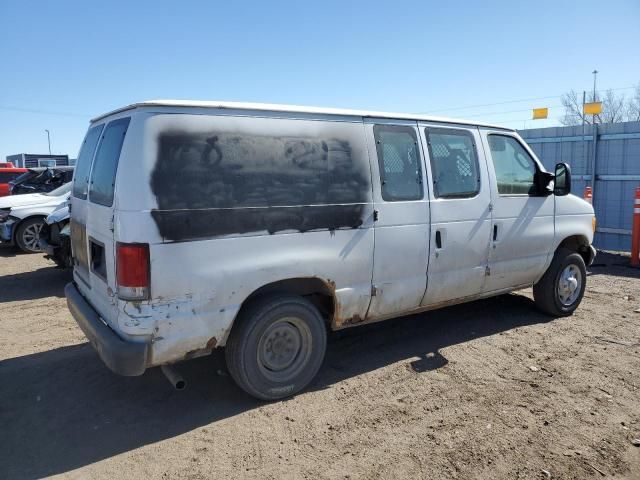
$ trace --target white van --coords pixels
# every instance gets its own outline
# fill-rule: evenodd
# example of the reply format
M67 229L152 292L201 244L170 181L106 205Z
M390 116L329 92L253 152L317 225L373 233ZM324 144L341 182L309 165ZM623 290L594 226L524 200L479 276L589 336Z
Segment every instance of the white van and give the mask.
M206 354L223 345L230 374L241 388L260 399L278 399L301 391L312 379L322 364L326 343L326 332L504 293L533 285L536 305L552 316L570 315L580 303L585 289L586 266L593 261L594 208L570 192L571 179L567 164L557 164L555 174L548 173L515 131L496 126L426 116L258 104L176 101L152 101L131 105L93 119L78 156L71 199L71 232L74 261L74 282L65 287L70 311L107 366L121 375L141 375L147 368L166 365Z

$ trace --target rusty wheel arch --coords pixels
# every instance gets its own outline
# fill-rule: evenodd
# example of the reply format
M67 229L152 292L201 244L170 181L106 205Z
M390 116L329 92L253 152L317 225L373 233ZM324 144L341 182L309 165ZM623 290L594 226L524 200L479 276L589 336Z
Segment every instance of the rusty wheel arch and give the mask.
M279 294L283 294L298 295L306 298L314 304L324 319L328 327L330 327L338 307L335 292L335 282L317 277L300 277L298 278L282 279L262 286L250 294L242 303L238 315L251 303L258 299L268 295Z

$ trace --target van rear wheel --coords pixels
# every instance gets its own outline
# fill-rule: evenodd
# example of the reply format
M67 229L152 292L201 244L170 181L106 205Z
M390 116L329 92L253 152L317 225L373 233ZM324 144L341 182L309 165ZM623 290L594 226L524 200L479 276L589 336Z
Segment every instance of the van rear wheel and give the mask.
M545 313L557 317L567 316L572 314L579 305L583 297L586 284L586 268L584 260L580 254L568 249L560 248L555 254L551 264L539 282L533 288L534 300L537 307Z
M303 297L284 295L257 300L242 312L234 325L226 345L226 363L232 377L241 388L254 397L264 400L276 400L290 396L300 391L308 385L318 372L324 358L326 347L326 331L325 322L314 305Z

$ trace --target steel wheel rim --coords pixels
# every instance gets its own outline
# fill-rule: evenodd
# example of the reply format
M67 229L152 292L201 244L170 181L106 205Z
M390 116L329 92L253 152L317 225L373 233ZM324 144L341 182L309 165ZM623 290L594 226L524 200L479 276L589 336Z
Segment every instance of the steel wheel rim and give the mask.
M575 264L570 264L563 269L558 279L557 292L561 304L566 307L572 305L577 299L580 293L582 285L582 274L579 268Z
M42 228L42 223L35 223L30 225L29 225L23 230L22 235L22 242L26 248L32 251L40 251L39 242L39 235Z
M257 354L258 366L263 374L272 381L283 382L289 381L296 377L306 366L311 355L311 331L302 319L295 317L284 317L270 324L259 339Z

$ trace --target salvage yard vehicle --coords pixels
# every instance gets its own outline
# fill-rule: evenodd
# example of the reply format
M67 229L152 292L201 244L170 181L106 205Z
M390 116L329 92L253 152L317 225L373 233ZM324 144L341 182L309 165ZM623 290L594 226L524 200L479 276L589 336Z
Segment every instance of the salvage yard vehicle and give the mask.
M11 194L9 182L13 181L19 176L24 173L28 171L26 168L0 167L0 197L6 196Z
M26 253L40 252L39 239L40 231L44 223L44 219L70 197L71 182L68 183L48 193L38 193L4 197L0 199L0 241L16 246Z
M46 217L39 233L39 248L45 253L45 257L53 261L61 268L73 268L70 238L70 213L67 201L57 206L55 210Z
M15 195L35 193L45 193L56 189L72 180L74 168L73 166L58 166L56 167L44 167L30 168L24 173L9 183L10 194Z
M162 366L169 379L176 379L173 363L203 355L223 345L230 374L240 387L257 398L271 400L291 396L309 384L323 363L328 329L336 330L505 293L533 285L536 306L551 316L570 316L585 294L586 266L593 261L594 211L590 204L570 194L570 168L561 162L550 174L513 129L471 122L415 115L257 104L175 101L151 101L128 106L94 119L79 152L71 197L71 238L74 261L74 281L65 288L69 309L105 364L117 374L140 375L149 367Z

